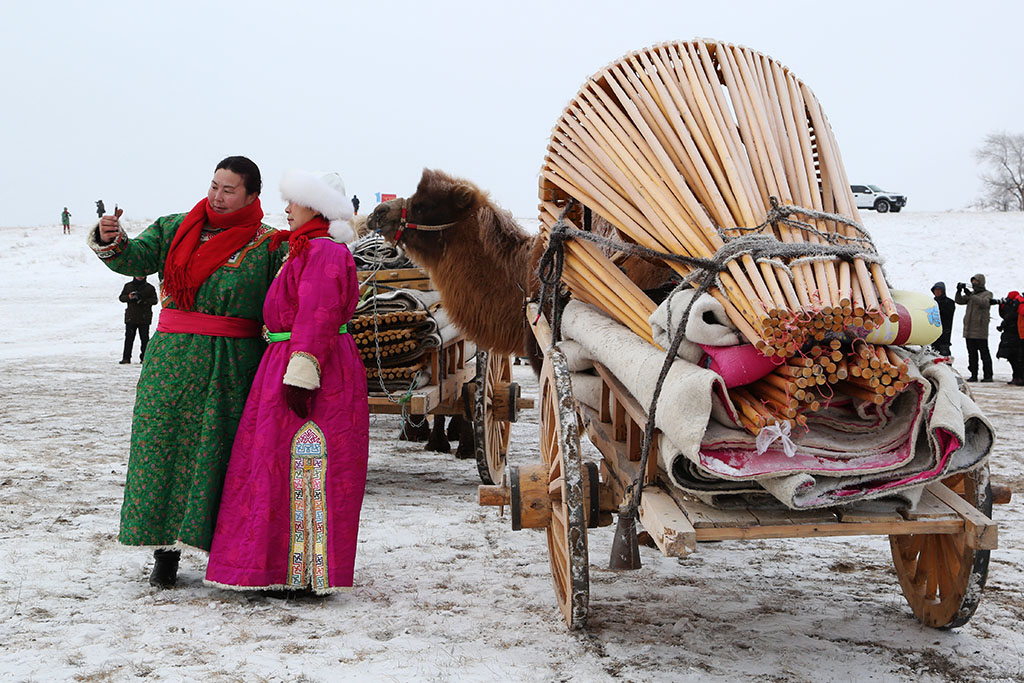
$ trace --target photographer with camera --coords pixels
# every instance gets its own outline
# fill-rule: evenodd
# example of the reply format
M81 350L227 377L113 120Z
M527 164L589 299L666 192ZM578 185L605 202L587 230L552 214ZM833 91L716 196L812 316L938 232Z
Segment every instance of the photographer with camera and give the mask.
M140 338L140 362L143 361L149 338L149 331L152 319L152 306L157 304L157 295L154 287L146 281L146 276L137 276L124 285L118 300L127 304L125 315L125 338L123 354L120 364L129 364L137 330Z
M939 311L942 332L937 340L931 344L934 351L942 356L951 356L951 337L955 306L954 301L946 295L946 286L944 282L938 281L932 286L931 291Z
M993 366L988 344L988 335L990 324L990 307L993 303L993 294L985 288L986 277L979 273L970 278L971 289L964 283L958 283L955 299L956 304L966 306L963 331L968 353L968 365L970 372L969 382L978 382L978 360L980 355L983 368L982 382L993 382Z

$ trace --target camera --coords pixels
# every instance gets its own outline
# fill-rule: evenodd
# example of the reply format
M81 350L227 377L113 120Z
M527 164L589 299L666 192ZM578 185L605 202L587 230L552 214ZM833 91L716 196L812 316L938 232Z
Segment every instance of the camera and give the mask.
M957 289L966 289L967 287L966 283L960 282L958 283L957 284Z

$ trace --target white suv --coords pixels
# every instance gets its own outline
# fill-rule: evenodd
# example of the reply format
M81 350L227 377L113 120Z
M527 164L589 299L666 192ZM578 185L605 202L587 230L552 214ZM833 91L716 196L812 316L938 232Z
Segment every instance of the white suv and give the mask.
M851 187L857 208L866 209L873 209L880 213L893 212L899 212L906 204L906 195L884 191L875 185L851 185Z

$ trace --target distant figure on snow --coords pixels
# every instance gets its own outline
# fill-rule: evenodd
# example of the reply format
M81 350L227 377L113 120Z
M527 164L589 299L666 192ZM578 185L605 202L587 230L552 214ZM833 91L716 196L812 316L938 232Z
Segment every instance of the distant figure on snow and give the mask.
M136 276L125 284L119 297L120 301L127 304L124 317L125 327L125 337L123 354L120 364L129 364L136 334L138 332L140 340L140 362L143 361L149 340L149 331L152 319L152 307L158 303L156 291L152 284L148 283L145 276Z
M353 215L358 215L358 211L360 202L357 196L353 195L351 200L353 208Z
M987 339L990 325L990 309L993 299L992 293L985 288L986 277L979 273L970 278L971 289L964 283L958 283L954 302L959 305L966 305L963 332L968 352L968 366L971 374L967 381L978 382L978 359L980 354L983 367L983 382L993 382L993 367Z
M951 356L951 336L955 307L955 302L947 296L945 283L940 281L935 283L931 289L938 307L942 332L938 339L931 346L940 356Z
M61 220L63 228L63 234L70 234L70 214L66 206L65 206L61 215Z
M95 201L96 206L97 214L101 219L105 213L105 207L102 199Z

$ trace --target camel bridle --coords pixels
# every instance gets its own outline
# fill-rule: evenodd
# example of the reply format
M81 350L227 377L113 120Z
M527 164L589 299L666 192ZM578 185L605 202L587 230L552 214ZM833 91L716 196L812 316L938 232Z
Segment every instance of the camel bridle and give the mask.
M408 201L404 196L401 200L401 210L399 222L399 226L395 234L395 242L398 243L401 239L405 230L413 230L431 232L436 232L444 230L454 226L458 221L444 224L434 225L426 225L408 222L407 218L408 210Z

